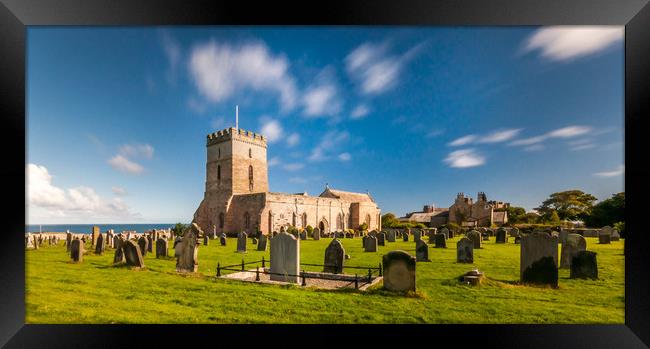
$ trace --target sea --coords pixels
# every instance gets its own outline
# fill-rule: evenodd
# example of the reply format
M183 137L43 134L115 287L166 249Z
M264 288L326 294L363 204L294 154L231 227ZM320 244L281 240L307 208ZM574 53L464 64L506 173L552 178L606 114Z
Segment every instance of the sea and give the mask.
M68 230L72 233L81 234L92 234L92 226L98 226L101 232L104 232L112 228L117 233L124 231L134 231L138 233L143 233L150 230L157 229L166 229L175 227L175 223L158 223L156 224L62 224L40 225L26 225L25 233L52 232L65 232Z

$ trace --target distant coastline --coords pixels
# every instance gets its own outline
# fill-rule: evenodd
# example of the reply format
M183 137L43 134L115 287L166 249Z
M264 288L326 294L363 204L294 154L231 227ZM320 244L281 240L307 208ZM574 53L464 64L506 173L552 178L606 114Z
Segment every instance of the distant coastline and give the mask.
M176 223L153 223L151 224L63 224L25 225L25 233L38 233L39 231L46 232L66 232L68 229L71 233L84 234L91 234L93 226L98 226L102 232L112 229L117 233L124 231L134 231L138 233L142 233L149 230L156 229L165 229L172 228Z

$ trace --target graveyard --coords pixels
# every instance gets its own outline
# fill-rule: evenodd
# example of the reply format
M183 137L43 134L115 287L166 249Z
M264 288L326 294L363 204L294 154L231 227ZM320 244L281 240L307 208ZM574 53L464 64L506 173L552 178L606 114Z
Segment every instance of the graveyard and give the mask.
M587 250L597 252L598 279L571 279L569 269L559 269L557 288L520 284L520 244L515 244L512 237L505 243L496 243L494 236L482 243L482 248L473 250L473 263L457 263L456 246L462 235L446 240L446 248L436 248L429 243L428 261L416 262L416 291L403 293L386 291L381 282L362 291L353 288L330 290L310 286L309 278L306 284L277 285L242 281L216 277L217 265L232 265L270 259L270 250L258 251L251 238L247 238L247 252L237 253L237 238L227 238L226 246L222 246L217 239L198 247L198 268L196 273L177 273L173 242L169 242L168 257L156 258L155 249L143 256L144 269L112 264L115 250L107 247L102 255L95 254L90 241L86 241L83 262L73 263L63 240L54 247L44 244L38 249L26 249L26 324L90 323L95 324L130 323L415 323L512 324L571 323L580 324L624 324L624 239L600 245L598 238L586 237ZM378 266L387 252L401 250L415 256L416 242L399 239L377 246L377 252L364 252L361 237L339 239L350 258L344 261L344 266ZM325 251L333 238L324 237L319 240L308 239L300 241L301 272L323 272L323 267L302 264L322 265ZM473 286L459 282L459 277L476 268L486 276L481 285ZM345 274L356 273L355 269L344 269ZM246 269L255 269L258 264L249 264ZM223 270L221 274L226 275L235 271ZM558 245L558 264L561 251Z

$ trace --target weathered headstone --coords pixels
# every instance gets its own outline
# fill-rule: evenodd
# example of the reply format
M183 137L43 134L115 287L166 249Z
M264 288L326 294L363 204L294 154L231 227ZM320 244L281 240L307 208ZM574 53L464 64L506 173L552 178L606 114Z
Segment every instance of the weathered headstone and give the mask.
M147 235L147 252L153 253L153 249L154 241L151 235Z
M146 255L148 248L148 240L143 234L137 241L138 244L140 248L140 251L143 257Z
M388 230L386 238L388 242L395 242L396 240L396 234L394 230Z
M401 250L394 250L396 251L391 251L382 257L383 275L383 284L385 289L391 291L397 291L401 292L406 291L416 291L416 258Z
M617 229L613 229L611 237L611 241L619 241L620 239L620 235Z
M321 234L320 229L318 228L314 228L312 232L312 236L313 240L320 240Z
M262 234L260 234L259 239L257 246L257 251L266 251L267 248L268 238L266 235Z
M179 236L177 236L174 240L173 246L174 250L178 244L182 241L182 238Z
M71 248L72 235L68 230L66 234L66 248L67 252L70 252Z
M463 237L458 241L457 246L457 263L473 263L473 254L474 244L471 240L466 237Z
M440 230L440 233L444 234L447 238L448 239L453 237L454 236L450 236L450 230L447 228L445 227Z
M364 237L365 239L364 241L363 239L364 245L364 251L367 252L376 252L377 250L377 238L374 236L369 235Z
M599 244L610 244L611 242L611 233L602 229L598 236L599 240Z
M407 231L403 231L401 232L403 241L405 242L409 241L409 233Z
M413 232L413 239L416 243L421 240L422 233L421 230L418 229L414 229Z
M298 283L298 279L300 264L300 240L295 238L294 236L285 232L281 232L271 239L270 254L270 273L271 271L270 280Z
M241 232L238 234L237 241L237 252L244 253L247 251L247 235L245 232Z
M302 240L306 240L307 238L307 232L304 230L300 232L300 239Z
M421 239L416 241L416 261L419 262L425 262L429 261L428 255L429 253L429 249L428 245L424 242L425 241Z
M377 241L379 246L385 246L386 234L383 232L381 232L377 234Z
M197 272L198 268L198 249L199 245L198 242L199 236L203 233L200 227L196 223L192 223L191 229L185 233L180 243L176 247L175 252L175 256L177 259L176 268L177 272Z
M558 238L545 233L539 232L523 236L521 241L520 260L520 278L522 282L540 284L548 284L557 287L558 283Z
M473 243L475 249L480 249L481 247L482 238L481 233L475 230L474 230L467 232L467 238L469 238Z
M560 268L570 268L572 259L574 257L581 251L586 250L586 242L585 238L578 234L567 234L565 241L562 245L561 248Z
M131 240L126 240L122 245L122 249L124 254L124 258L127 265L135 267L140 268L144 267L143 257L142 252L140 247L141 245Z
M168 255L168 242L166 239L162 238L158 238L156 241L156 258L165 257L169 256Z
M97 239L100 234L100 228L97 226L93 226L92 229L92 246L95 247Z
M342 273L343 269L343 264L345 253L345 251L341 243L338 239L334 239L328 246L325 251L324 264L324 272L329 273L333 273L337 274Z
M100 255L102 255L104 251L105 248L104 239L102 235L103 234L99 234L96 241L95 254Z
M221 246L226 246L227 241L226 236L225 232L224 234L223 232L220 236L220 242Z
M446 236L442 233L436 233L434 236L435 249L436 248L446 248Z
M209 244L209 239L208 235L204 235L203 240L203 244L204 246L208 246Z
M596 252L584 250L577 253L572 259L571 267L570 272L570 278L585 278L598 279L597 254Z
M78 239L74 239L71 243L71 259L75 262L81 262L83 261L83 257L84 249L82 242Z
M120 244L119 247L116 247L114 257L113 263L116 264L122 263L126 262L124 251L123 244Z
M496 232L495 243L507 243L507 233L505 229L501 228L499 228Z

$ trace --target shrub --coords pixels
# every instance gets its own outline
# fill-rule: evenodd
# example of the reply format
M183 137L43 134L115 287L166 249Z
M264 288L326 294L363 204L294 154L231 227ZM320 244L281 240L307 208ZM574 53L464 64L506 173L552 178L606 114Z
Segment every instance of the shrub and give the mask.
M299 232L298 229L294 226L291 226L287 228L287 233L295 235L300 233Z
M364 222L364 223L360 225L359 230L364 231L368 229L368 224Z
M625 222L616 222L613 227L618 231L621 237L624 237L625 235Z
M313 227L309 225L308 224L305 228L305 229L310 236L311 236L311 235L313 232Z

